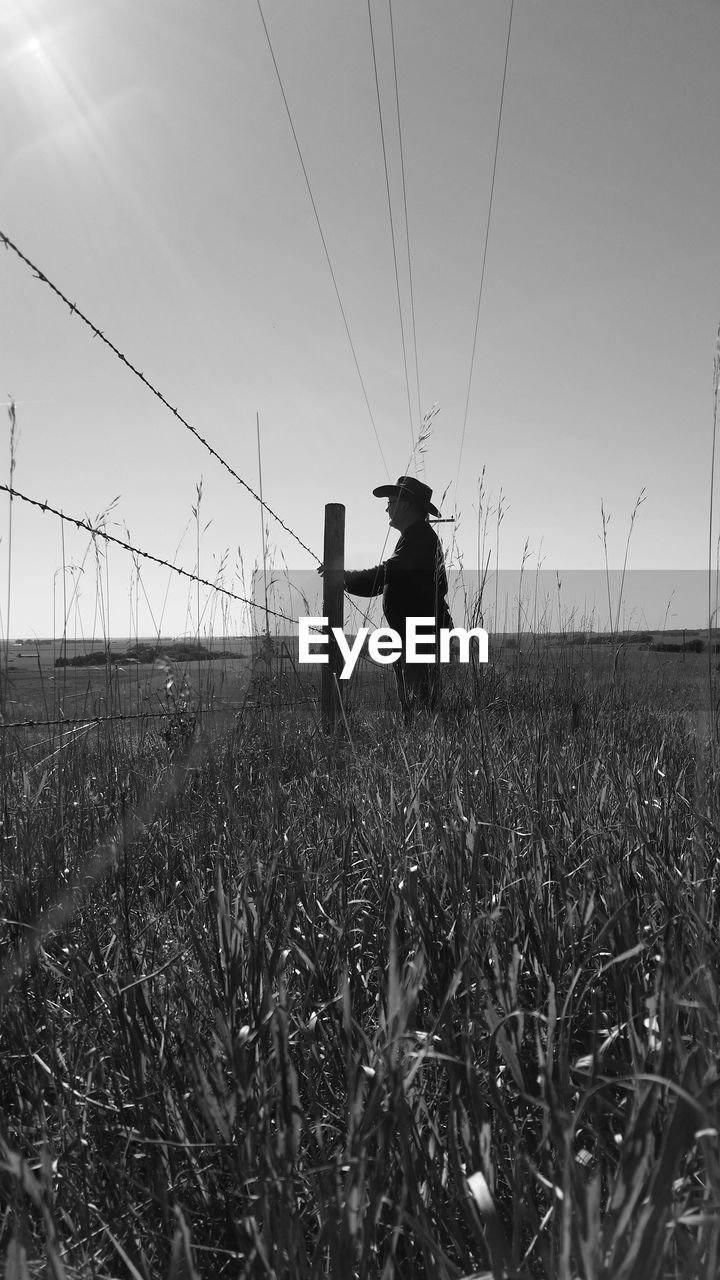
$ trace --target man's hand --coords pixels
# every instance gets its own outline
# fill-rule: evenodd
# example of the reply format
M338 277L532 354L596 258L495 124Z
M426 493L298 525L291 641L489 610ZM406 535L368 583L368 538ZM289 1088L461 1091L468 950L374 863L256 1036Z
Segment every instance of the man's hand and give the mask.
M317 569L317 574L323 578L325 570L325 565L319 565ZM346 573L344 570L343 575L343 586L345 589L346 577Z

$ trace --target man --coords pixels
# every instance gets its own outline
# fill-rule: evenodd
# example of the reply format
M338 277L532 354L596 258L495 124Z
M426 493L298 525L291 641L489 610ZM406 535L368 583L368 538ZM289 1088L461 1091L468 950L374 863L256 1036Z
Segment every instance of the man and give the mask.
M438 537L428 521L429 514L439 517L440 513L431 501L432 489L413 476L400 476L396 484L381 485L372 491L376 497L386 497L389 522L401 535L390 558L371 569L345 572L345 588L351 594L368 597L383 593L383 610L389 626L400 634L404 649L394 665L400 699L407 717L415 705L433 707L438 692L437 665L406 662L406 626L408 617L431 617L435 619L435 634L427 633L428 643L433 641L437 658L438 631L453 626L446 599L448 586L442 549Z

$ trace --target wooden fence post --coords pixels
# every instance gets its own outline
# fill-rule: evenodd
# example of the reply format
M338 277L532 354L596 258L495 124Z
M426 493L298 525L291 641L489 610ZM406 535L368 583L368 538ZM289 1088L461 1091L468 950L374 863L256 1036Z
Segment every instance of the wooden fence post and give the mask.
M332 627L343 628L344 616L344 551L345 505L331 502L325 506L323 565L323 616L328 618L327 630L329 635L328 650L329 662L321 667L321 710L323 726L329 731L334 729L339 711L338 696L340 673L342 669L342 655L332 632Z

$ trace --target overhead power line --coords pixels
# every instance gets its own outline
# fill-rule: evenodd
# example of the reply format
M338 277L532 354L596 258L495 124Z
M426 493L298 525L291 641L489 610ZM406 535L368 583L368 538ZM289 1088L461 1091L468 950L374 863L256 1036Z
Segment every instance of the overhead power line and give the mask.
M242 485L272 518L316 561L320 564L320 558L306 544L260 497L254 490L183 416L146 377L104 334L20 249L7 235L0 231L0 241L34 272L37 279L44 283L70 310L71 314L76 315L114 354L205 448L238 483Z
M49 512L64 522L86 531L92 535L163 567L193 582L206 587L227 597L255 608L265 609L264 605L237 594L226 588L179 567L164 559L138 548L126 541L110 534L86 520L68 516L48 503L27 496L15 488L3 483L0 487L0 492L7 492L12 500L17 499L43 512ZM267 609L273 616L295 623L296 619L275 610Z
M412 331L418 410L418 423L422 426L422 408L420 390L419 368L415 312L413 277L410 246L404 159L397 65L392 4L392 0L389 0L389 11L393 64L398 133L406 240Z
M415 438L412 419L412 410L402 305L397 258L397 253L392 206L382 108L372 16L371 0L368 0L368 13L375 83L377 98L379 120L389 217L399 318L408 409L413 459L415 455Z
M257 5L294 141L322 244L345 329L375 437L386 472L389 479L389 471L372 411L346 315L319 215L289 104L260 0L257 0Z
M508 65L514 6L514 0L511 0L499 107L491 183L484 243L479 290L475 321L470 367L455 485L456 491L458 482L467 424L471 390L476 352L479 322L483 293L496 177Z

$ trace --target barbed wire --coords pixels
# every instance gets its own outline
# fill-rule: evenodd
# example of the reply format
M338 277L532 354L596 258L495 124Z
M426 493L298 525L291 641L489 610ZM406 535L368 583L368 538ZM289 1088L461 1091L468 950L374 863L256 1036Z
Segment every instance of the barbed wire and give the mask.
M29 718L25 720L0 721L0 732L13 729L62 727L66 729L89 728L107 723L177 718L181 714L186 713L191 714L196 710L190 702L186 707L171 707L165 710L121 713L75 718L39 719ZM213 706L202 706L199 710L203 716L210 714L219 714L223 712L238 712L248 709L262 709L263 703L245 702L234 704L224 704Z
M115 345L49 278L35 263L31 261L7 234L0 230L0 242L33 271L36 277L43 283L69 308L70 312L78 317L116 356L208 451L228 472L231 476L241 484L272 518L276 520L318 564L322 566L322 560L265 502L234 470L208 442L125 355ZM198 583L254 608L265 608L260 604L180 568L161 558L137 548L97 527L92 526L89 522L66 516L48 503L33 499L13 487L2 484L0 490L8 493L11 499L16 497L28 504L34 506L44 512L49 511L63 521L84 529L94 536L98 536L133 553L169 569L193 582ZM268 612L273 616L295 623L295 619L270 608ZM345 591L345 598L353 610L362 616L362 612ZM387 466L378 437L377 441L387 470ZM305 171L301 153L300 154L301 165ZM375 429L374 420L370 411L371 420ZM342 304L338 294L338 300L342 309ZM315 208L311 190L310 196ZM358 372L362 381L362 377L358 366ZM295 131L290 118L294 136ZM270 49L275 59L271 44ZM321 238L323 234L320 226Z
M38 719L30 718L23 720L0 721L0 730L4 730L24 728L40 728L61 727L69 729L80 727L91 727L105 722L122 721L129 721L166 718L178 714L176 708L170 708L166 710L120 713L111 713L107 715L86 716L77 718Z
M44 512L49 512L65 522L75 526L118 546L123 549L170 570L192 582L199 584L253 608L266 612L264 602L253 601L230 590L181 568L162 558L140 549L129 543L84 520L68 516L47 502L31 498L15 488L4 483L0 485L0 492L7 492L11 499L16 498ZM273 616L296 625L298 619L268 607L267 612ZM367 613L364 614L345 591L345 599L352 609L363 618L363 626L367 618Z
M181 568L162 558L141 549L99 527L92 525L89 521L66 515L48 503L32 498L13 487L3 483L0 486L0 491L8 493L11 499L18 499L43 512L49 512L63 521L87 532L151 562L169 569L176 574L253 608L265 610L265 605L240 595L220 585ZM269 608L267 612L278 618L295 624L297 620L286 614Z
M262 507L317 563L321 563L320 558L307 545L232 467L186 418L167 399L149 380L89 318L35 265L5 233L0 230L0 241L35 273L37 279L48 286L53 293L70 309L71 314L76 315L114 354L206 449L225 469L237 482L241 484Z
M9 249L34 272L37 278L51 289L69 309L81 319L95 336L99 337L113 352L143 383L225 468L296 541L321 566L323 561L299 537L232 468L204 438L128 359L84 314L20 249L1 229L0 242ZM47 503L34 500L16 489L3 484L0 489L44 511L48 511L66 521L117 544L123 548L170 569L192 581L199 583L255 608L265 608L257 602L252 601L175 566L165 560L133 547L129 544L83 521L68 517ZM353 610L361 616L361 611L352 599L345 593L345 597ZM271 609L272 615L294 623L295 619ZM381 446L380 451L387 469Z

